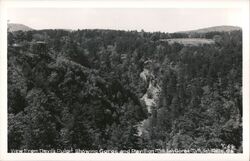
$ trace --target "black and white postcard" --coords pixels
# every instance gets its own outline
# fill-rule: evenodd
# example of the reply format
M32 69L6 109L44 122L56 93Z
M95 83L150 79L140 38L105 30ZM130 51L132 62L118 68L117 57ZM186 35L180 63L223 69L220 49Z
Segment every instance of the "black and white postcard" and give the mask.
M1 129L1 160L118 160L239 160L249 160L249 1L244 0L234 1L160 1L156 2L148 1L67 1L32 1L2 0L1 5Z

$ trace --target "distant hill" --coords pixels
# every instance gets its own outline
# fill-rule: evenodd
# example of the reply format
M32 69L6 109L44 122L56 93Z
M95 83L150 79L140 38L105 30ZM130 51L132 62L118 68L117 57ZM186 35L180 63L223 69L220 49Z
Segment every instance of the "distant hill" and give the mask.
M27 26L22 24L10 23L8 25L9 32L10 30L10 32L21 31L19 30L24 31L26 31L35 30Z
M210 27L198 29L196 30L183 31L172 33L175 34L184 34L184 37L175 37L174 34L172 38L164 39L159 40L162 41L166 41L170 44L177 43L181 44L185 46L197 46L205 44L215 44L215 40L212 37L208 38L209 37L204 38L201 36L199 35L203 35L210 32L228 32L241 30L241 28L236 26L213 26L215 27ZM189 37L186 37L187 36Z
M213 26L215 27L210 27L194 30L184 31L176 32L179 33L189 33L187 34L196 33L200 33L215 32L228 32L237 30L241 30L241 28L236 26Z

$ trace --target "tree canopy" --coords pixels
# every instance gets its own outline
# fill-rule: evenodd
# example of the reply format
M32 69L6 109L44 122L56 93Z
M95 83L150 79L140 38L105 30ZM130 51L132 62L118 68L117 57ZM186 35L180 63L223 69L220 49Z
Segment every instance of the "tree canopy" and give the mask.
M8 150L25 148L30 149L72 148L93 149L111 149L115 150L138 149L186 149L209 148L223 148L223 145L234 145L237 152L242 152L242 31L220 32L212 32L196 35L190 37L214 39L215 44L207 44L188 46L178 43L170 44L163 39L176 38L187 38L191 36L184 33L154 33L131 31L99 30L79 30L75 31L57 30L34 30L25 32L21 31L8 33ZM154 77L150 77L161 88L156 105L151 115L148 111L145 102L141 99L147 91L149 84L142 79L140 75L146 67ZM144 120L148 120L141 135L138 134L138 125ZM144 62L149 61L153 62L146 66Z

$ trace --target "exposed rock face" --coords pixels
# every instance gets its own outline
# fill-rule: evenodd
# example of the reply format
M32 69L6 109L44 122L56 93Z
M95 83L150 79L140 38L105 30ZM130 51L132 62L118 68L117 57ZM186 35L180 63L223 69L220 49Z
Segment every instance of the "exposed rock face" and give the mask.
M144 80L143 81L147 82L147 79L149 75L149 70L144 68L144 69L140 74L140 78Z
M148 83L148 87L146 92L141 99L146 104L147 108L149 114L152 114L152 109L156 107L158 102L159 96L161 89L159 85L158 85L155 77L153 73L149 68L149 63L153 63L152 62L146 61L144 64L144 70L140 73L140 77L144 80L147 85ZM139 131L138 135L140 136L143 132L147 126L148 122L148 119L144 119L138 126L138 131Z
M149 85L147 91L143 96L141 99L144 101L147 107L149 113L153 112L152 111L152 108L156 106L158 101L158 96L161 89L160 88L158 85L159 84L156 84L154 80L150 80Z

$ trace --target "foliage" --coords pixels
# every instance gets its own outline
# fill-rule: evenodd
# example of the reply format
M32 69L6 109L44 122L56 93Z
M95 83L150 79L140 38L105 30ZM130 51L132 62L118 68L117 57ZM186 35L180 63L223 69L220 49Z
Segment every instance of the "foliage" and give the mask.
M217 148L221 149L223 145L233 145L238 149L242 149L242 35L241 31L206 33L192 36L199 38L210 38L216 40L216 44L207 44L195 46L185 46L175 43L170 45L167 41L160 41L167 38L189 38L188 34L149 33L142 31L84 30L73 31L57 30L33 30L25 32L20 31L8 33L8 150L25 148L30 149L72 148L93 149L111 149L115 150L138 149L180 149ZM140 78L140 74L145 68L144 62L150 60L154 62L146 67L153 73L155 81L161 88L159 99L152 115L148 114L145 103L140 99L147 90L148 85ZM142 135L138 135L137 125L147 118L148 122Z

